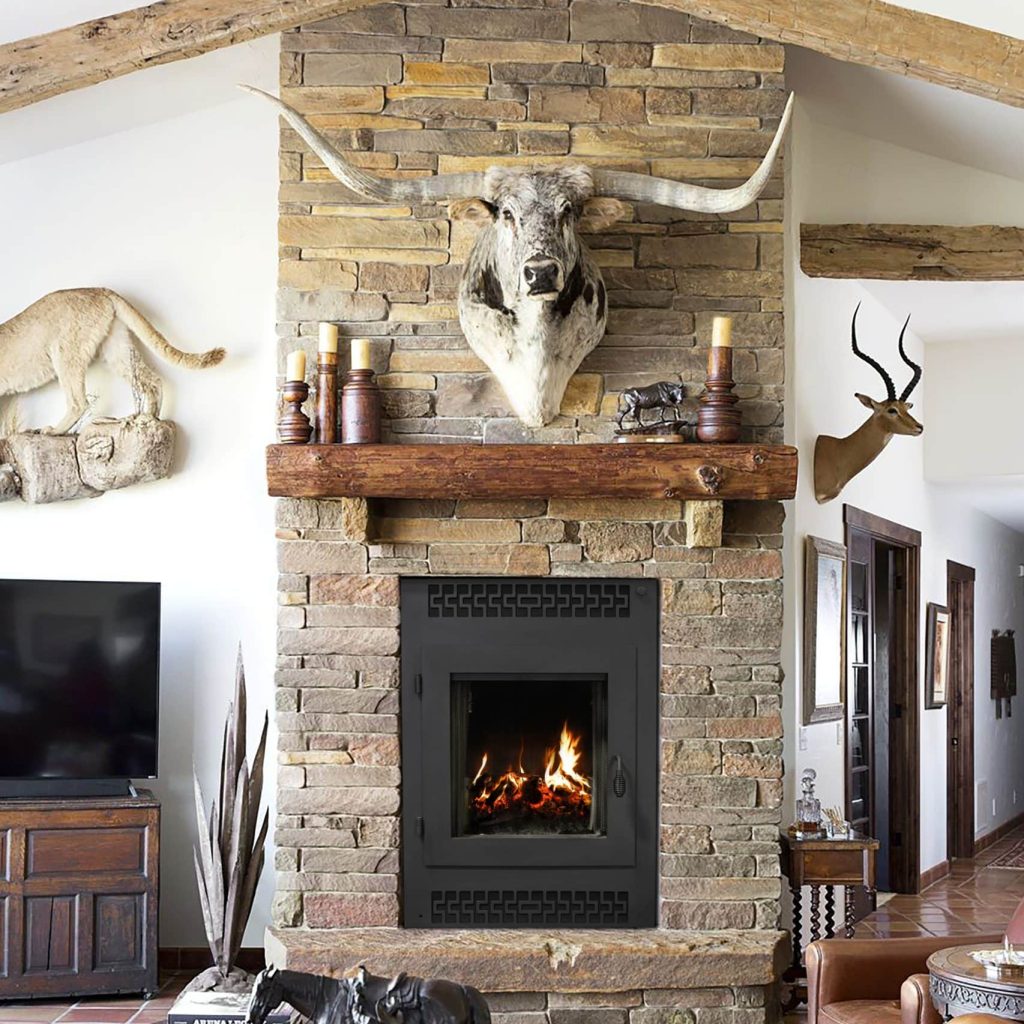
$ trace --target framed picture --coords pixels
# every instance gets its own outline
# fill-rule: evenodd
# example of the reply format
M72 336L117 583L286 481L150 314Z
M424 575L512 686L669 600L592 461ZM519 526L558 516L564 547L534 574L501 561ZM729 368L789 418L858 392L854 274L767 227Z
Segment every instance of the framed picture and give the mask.
M950 659L950 610L945 606L930 602L927 606L926 623L926 663L925 686L925 708L930 709L945 707L947 700Z
M805 582L803 660L803 725L838 720L844 718L845 702L846 577L847 553L844 545L808 535L805 544Z

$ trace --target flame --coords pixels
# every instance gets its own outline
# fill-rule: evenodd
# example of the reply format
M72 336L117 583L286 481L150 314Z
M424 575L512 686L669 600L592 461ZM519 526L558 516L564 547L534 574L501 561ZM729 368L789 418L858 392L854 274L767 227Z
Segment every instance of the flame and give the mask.
M503 818L516 817L531 817L549 821L568 819L584 822L589 820L592 782L581 770L583 755L580 748L582 737L573 733L565 722L562 728L557 749L553 747L546 750L543 773L531 774L523 766L524 743L520 747L517 769L510 766L496 778L486 772L490 756L484 752L479 768L470 785L470 805L477 823L487 824Z

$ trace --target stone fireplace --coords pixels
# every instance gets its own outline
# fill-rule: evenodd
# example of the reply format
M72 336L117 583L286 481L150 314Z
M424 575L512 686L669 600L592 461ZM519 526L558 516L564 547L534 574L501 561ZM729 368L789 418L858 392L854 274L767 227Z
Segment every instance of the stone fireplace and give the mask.
M470 982L488 994L497 1024L572 1024L582 1014L602 1024L758 1024L771 1014L773 986L786 959L779 924L778 809L782 791L780 692L782 506L775 502L565 498L284 500L278 502L279 565L277 890L269 955L297 970L343 970L363 962L379 973L402 970ZM659 7L608 0L456 0L371 6L282 36L282 95L376 174L410 176L508 163L579 161L724 185L746 178L768 146L784 105L783 48ZM782 173L753 207L725 218L636 206L627 220L588 240L608 286L609 332L571 381L558 420L532 431L513 418L498 387L461 338L453 302L471 231L442 207L382 208L357 200L284 128L281 143L279 349L314 348L318 320L339 321L343 335L369 337L384 396L386 441L444 443L608 441L620 390L682 374L694 413L713 313L734 316L736 374L747 443L782 441ZM517 654L503 666L449 665L434 727L446 732L431 760L405 736L432 676L412 662L417 645L467 629L537 628L542 621L590 626L581 648L608 642L607 658L536 661L536 642L484 635ZM613 607L622 593L652 616L651 670L636 661L637 721L630 747L615 697L616 655L627 619L535 617L534 608ZM528 816L509 797L498 811L479 807L511 771L536 793L568 765L589 783L590 805L566 792L562 805ZM426 878L425 871L461 870L443 861L457 838L468 845L528 843L501 885L474 881L465 862L458 885ZM538 717L529 743L507 703L511 684L532 700L551 682L566 683L557 713ZM564 868L544 862L562 843L613 851L570 878L532 879ZM412 617L406 591L439 582L437 616ZM433 833L427 788L445 840L413 866L409 858ZM563 828L568 810L574 832L509 836L487 830ZM635 827L629 857L615 846L623 822ZM576 761L561 759L563 724L575 738ZM618 896L632 887L640 914L630 919ZM476 723L506 723L504 738Z

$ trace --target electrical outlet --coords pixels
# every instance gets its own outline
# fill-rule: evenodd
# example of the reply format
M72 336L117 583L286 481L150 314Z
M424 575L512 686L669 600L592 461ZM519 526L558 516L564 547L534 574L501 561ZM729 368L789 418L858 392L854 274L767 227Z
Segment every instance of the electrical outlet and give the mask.
M805 752L808 748L807 732L806 728L801 727L798 732L798 749Z

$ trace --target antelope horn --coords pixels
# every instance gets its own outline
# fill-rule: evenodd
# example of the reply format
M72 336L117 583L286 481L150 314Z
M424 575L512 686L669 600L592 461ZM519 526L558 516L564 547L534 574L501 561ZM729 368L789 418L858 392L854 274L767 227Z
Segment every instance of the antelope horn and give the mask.
M907 356L904 346L904 337L910 318L909 314L904 324L899 337L899 353L904 362L911 367L914 372L910 381L900 396L900 401L906 401L917 385L922 375L922 367L914 362Z
M854 354L872 366L882 377L887 389L887 399L891 401L896 399L895 385L891 377L880 363L860 350L858 346L856 331L856 321L860 306L858 302L853 318L851 330L852 336L852 347Z
M791 119L794 99L791 93L772 143L760 166L744 184L730 189L715 189L637 173L597 169L593 173L596 193L631 201L649 203L696 212L720 214L739 210L747 206L761 194L768 182Z
M383 179L352 166L330 142L301 115L278 98L251 86L239 85L243 90L266 99L276 106L278 111L341 183L362 197L389 203L440 202L481 195L484 187L484 174L480 172L437 175L431 177L412 179Z

